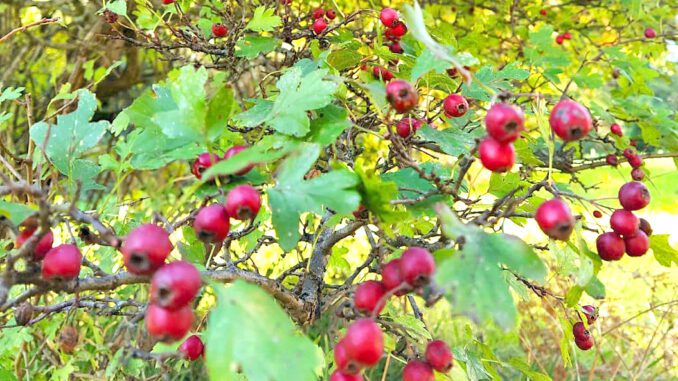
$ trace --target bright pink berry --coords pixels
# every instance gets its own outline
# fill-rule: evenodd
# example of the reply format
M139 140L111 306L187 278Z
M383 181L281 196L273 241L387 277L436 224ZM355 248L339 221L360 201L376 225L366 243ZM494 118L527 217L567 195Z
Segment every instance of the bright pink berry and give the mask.
M631 211L620 209L612 213L610 220L610 224L613 231L620 235L626 236L630 236L638 233L640 221Z
M212 205L204 207L199 211L194 220L193 227L198 238L202 241L210 243L222 242L228 235L230 228L229 216L224 206L220 204L212 204Z
M434 259L431 253L426 249L419 247L411 247L405 250L400 258L400 272L404 281L414 288L422 287L429 283L434 273L436 268Z
M611 125L610 128L611 133L612 133L620 137L623 136L623 132L621 127L619 124L615 123Z
M42 260L52 247L54 235L50 229L38 242L34 247L33 252L33 259L37 261ZM37 230L37 228L26 228L20 232L16 239L15 246L16 248L20 248Z
M578 140L586 136L592 128L593 124L591 116L589 112L585 107L578 103L568 99L563 99L555 106L551 112L549 120L550 125L555 134L566 142Z
M350 325L343 340L346 351L349 357L364 366L371 367L377 364L381 358L383 353L383 334L379 326L372 319L364 318L356 321Z
M372 74L374 78L382 80L385 82L391 81L394 77L392 73L387 69L381 66L374 66L372 69Z
M420 129L424 122L423 120L416 119L407 117L402 119L397 123L396 128L396 133L404 139L408 138L416 133L417 130Z
M70 280L78 277L81 268L82 256L77 246L70 244L63 244L50 249L45 256L42 263L42 278L46 280Z
M617 156L613 154L609 154L606 158L606 161L608 165L613 166L617 166L618 164L618 160Z
M562 45L565 39L563 35L558 35L555 40L558 45Z
M179 347L179 351L183 353L186 358L192 361L196 360L204 355L204 345L200 337L196 335L192 335L187 338Z
M453 367L453 354L446 342L439 340L435 340L428 343L425 353L425 358L432 368L439 372L444 373L448 372Z
M327 27L327 23L326 22L323 18L318 18L320 19L316 19L312 25L313 32L317 35L319 35L325 31Z
M657 35L656 31L652 28L646 28L644 32L644 36L647 38L655 38Z
M326 12L326 16L329 20L333 20L337 17L336 12L334 9L328 9Z
M599 314L598 310L599 309L594 306L590 305L586 305L581 307L583 312L587 319L587 324L591 325L592 324L598 319Z
M186 261L181 260L170 263L160 268L152 277L150 290L151 298L151 302L169 310L176 310L189 304L197 294L202 284L200 273L192 263Z
M212 33L214 37L219 38L223 37L227 35L229 31L227 27L223 24L219 23L215 24L213 24L212 29Z
M259 211L261 206L261 197L258 191L254 187L245 184L236 186L228 193L225 206L228 214L231 218L242 220L251 220L255 218Z
M169 310L154 304L150 304L147 309L145 319L146 326L149 334L160 339L161 341L172 342L183 338L191 328L193 320L193 310L189 304L184 307L177 310Z
M346 374L339 371L340 370L335 370L330 377L329 381L363 381L363 379L362 375L358 374Z
M433 371L433 370L429 364L419 360L412 360L407 364L403 370L403 381L434 381L435 377Z
M408 29L406 25L402 22L396 22L396 24L392 27L388 29L388 33L393 36L397 38L401 38L402 37L407 33Z
M631 172L631 176L633 180L638 181L642 181L645 177L645 172L640 168L634 168Z
M509 171L514 165L516 156L514 147L512 143L508 143L504 144L497 141L490 137L486 137L478 146L478 152L482 165L487 169L499 173Z
M399 20L399 16L397 11L391 8L383 8L380 14L380 19L382 23L385 27L390 28L394 26Z
M206 152L201 154L200 154L192 166L192 172L198 179L202 179L202 173L214 164L219 161L219 157L217 155Z
M407 291L404 286L406 285L400 270L400 259L394 259L383 266L381 273L382 277L382 282L385 287L389 291L393 290L397 288L402 288L402 290L396 292L395 295L400 296L406 295Z
M444 99L443 106L443 110L446 117L450 118L463 116L469 109L469 105L466 99L462 96L458 94L450 94Z
M357 374L361 369L361 365L348 356L345 346L345 340L341 340L335 345L333 354L335 362L337 369L343 373L352 375L353 374Z
M325 12L323 8L317 8L313 10L312 14L312 18L315 19L319 19L325 16Z
M380 281L369 280L358 285L354 293L354 305L357 310L366 314L373 314L377 315L381 312L385 305L384 297L388 290L386 288Z
M518 107L503 103L495 103L487 113L485 120L486 127L488 134L495 140L501 143L506 143L515 141L520 135L521 131L524 130L524 115L522 110Z
M144 224L131 231L123 243L121 250L123 254L125 265L129 272L136 274L151 274L163 265L172 248L168 233L163 229L156 225L152 224Z

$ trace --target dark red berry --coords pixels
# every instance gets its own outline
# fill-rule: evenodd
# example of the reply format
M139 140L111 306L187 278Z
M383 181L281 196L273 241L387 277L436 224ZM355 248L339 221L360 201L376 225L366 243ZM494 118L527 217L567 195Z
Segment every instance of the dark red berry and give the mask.
M590 305L584 305L586 306L582 306L582 310L587 319L587 324L591 325L592 324L598 319L599 314L598 310L599 309L594 306Z
M535 215L536 221L543 232L552 239L567 241L569 238L574 228L575 220L567 203L558 197L544 202L538 208Z
M380 14L380 19L382 23L385 27L390 28L394 26L399 20L399 16L397 11L391 8L383 8Z
M513 166L515 162L515 150L512 143L508 143L504 144L497 141L490 137L488 137L481 141L478 147L478 152L482 165L487 169L499 173L509 171Z
M643 256L649 249L649 240L647 235L640 229L634 236L624 237L624 241L626 253L630 256L635 257Z
M593 347L594 344L592 336L587 339L581 340L575 338L575 343L579 349L584 350L588 350Z
M391 291L397 288L403 288L395 293L396 296L401 296L406 294L405 283L400 270L400 259L394 259L383 266L381 273L382 277L382 282L388 291Z
M428 364L422 361L418 360L412 360L407 364L403 370L403 374L402 381L434 381L435 378L432 367Z
M603 216L602 212L601 212L598 210L594 210L593 212L593 216L596 218L601 218Z
M628 159L636 154L634 150L630 148L626 148L623 152L623 156Z
M638 155L636 154L632 154L634 155L631 155L627 158L629 163L633 168L637 168L641 166L643 162L642 158Z
M573 326L573 334L575 338L575 339L584 340L588 339L591 335L582 322L576 322Z
M418 129L424 124L425 121L407 117L409 118L404 118L399 121L396 126L396 131L398 135L405 139L415 134Z
M315 19L319 19L325 16L325 10L322 8L317 8L313 10L312 14L312 18Z
M105 11L104 9L103 16L104 20L109 24L113 24L117 22L119 17L118 14L115 13L107 9Z
M206 152L201 154L200 154L192 166L192 172L198 179L202 179L202 173L214 164L219 161L219 157L217 155Z
M37 261L42 260L50 249L52 248L54 235L50 229L38 242L34 247L32 255L33 259ZM37 230L37 228L26 228L20 232L16 239L15 246L16 248L20 248Z
M434 259L431 253L426 249L419 247L411 247L405 250L400 258L400 273L404 281L414 288L422 287L429 283L434 273L436 268Z
M620 188L618 197L621 204L624 209L631 211L639 210L645 207L650 203L651 197L648 189L643 183L634 181L625 184Z
M379 66L374 66L372 69L372 74L374 78L382 80L386 82L391 81L394 77L392 73L387 69L383 67Z
M42 278L46 280L70 280L78 277L81 268L82 256L77 246L70 244L63 244L50 249L45 256L42 263Z
M317 35L319 35L325 31L327 27L327 23L326 22L323 18L318 18L320 19L316 19L312 25L313 32Z
M363 205L361 203L355 211L352 212L353 216L358 219L363 219L368 217L368 212L367 208Z
M640 218L640 220L639 229L645 233L648 237L652 235L653 231L653 230L649 222L643 218Z
M393 27L388 29L388 33L393 36L397 38L401 38L402 37L406 34L408 30L406 26L403 22L396 22L396 23Z
M444 373L448 372L453 367L453 354L446 342L440 340L436 340L430 342L427 346L425 353L426 360L432 368L439 372Z
M636 181L642 181L645 177L645 172L640 168L634 168L631 172L632 179Z
M576 102L568 99L560 101L553 109L550 115L549 122L551 127L555 134L565 141L573 141L578 140L588 135L593 125L592 119L588 109Z
M328 9L326 12L326 16L329 20L333 20L337 17L336 12L334 9Z
M369 280L358 285L356 288L354 295L354 305L357 310L366 314L373 314L377 315L381 312L385 305L384 297L388 290L386 288L380 281Z
M364 318L356 321L349 326L344 339L344 343L346 351L349 357L364 366L371 367L378 363L383 353L383 334L379 326L371 319Z
M335 370L330 377L329 381L363 381L363 379L362 375L358 374L346 374L341 372L337 370Z
M176 310L189 304L197 294L202 284L200 273L193 264L186 261L181 260L172 262L160 268L152 277L150 290L151 298L151 302L169 310Z
M620 209L613 212L610 219L610 224L613 231L620 235L626 236L630 236L638 233L640 221L631 211Z
M390 44L388 44L389 50L393 53L398 54L402 54L404 51L402 47L399 42L393 42Z
M209 243L214 243L223 241L228 235L230 228L229 216L224 206L220 204L214 204L202 208L196 216L193 226L197 236L201 241Z
M652 28L646 28L644 32L644 36L647 38L655 38L657 35L656 31Z
M608 261L615 261L621 259L624 253L625 249L624 240L620 236L613 232L609 232L599 235L596 241L596 245L598 253L601 259Z
M621 127L619 124L615 123L611 125L610 128L611 133L612 133L620 137L623 136L623 132Z
M546 9L541 9L539 13L543 16L546 16L548 12Z
M524 115L522 110L518 107L503 103L498 103L493 105L487 113L485 120L486 127L488 134L495 140L501 143L507 143L515 141L519 136L524 127Z
M125 240L121 249L126 267L129 272L136 274L151 274L163 265L172 248L168 233L163 229L156 225L152 224L144 224L132 230Z
M224 24L218 23L217 24L213 24L212 29L212 33L214 37L219 38L223 37L227 35L229 30L228 29Z
M259 211L261 206L261 197L258 191L253 187L249 185L238 185L231 190L227 195L225 207L227 212L230 217L240 220L251 220L255 218Z
M413 86L406 81L402 80L394 80L387 84L386 89L386 96L387 100L391 105L395 111L402 114L410 111L418 104L418 95Z
M613 166L617 166L618 164L618 158L613 154L611 154L606 157L606 161L608 165Z
M469 105L466 99L462 96L458 94L450 94L444 99L443 106L444 113L446 117L450 118L463 116L469 109Z
M196 335L192 335L187 338L179 347L179 351L183 353L186 358L192 361L196 360L204 355L204 345L200 337Z
M248 148L246 146L238 145L232 147L225 152L224 157L225 160L230 158L247 149ZM254 168L254 164L248 164L248 165L236 173L236 175L241 176L245 175L246 174Z
M165 342L172 342L183 338L191 328L193 320L193 310L189 304L177 310L169 310L154 304L150 304L146 312L145 322L149 334Z

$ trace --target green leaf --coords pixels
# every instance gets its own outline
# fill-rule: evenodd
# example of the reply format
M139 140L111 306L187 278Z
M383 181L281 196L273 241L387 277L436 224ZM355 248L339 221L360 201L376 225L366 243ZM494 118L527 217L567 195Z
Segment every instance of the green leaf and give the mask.
M671 246L669 242L669 234L661 234L659 235L650 235L650 247L652 250L655 258L657 262L663 266L667 267L671 267L674 263L678 265L678 251Z
M205 120L205 127L208 132L209 136L215 138L219 136L224 132L228 131L226 126L231 117L238 108L238 106L235 100L233 90L229 87L223 87L219 88L214 96L209 100L207 107L207 114Z
M348 118L348 114L345 108L334 105L328 105L328 106L317 111L319 117L311 121L310 128L311 131L309 135L310 141L318 143L322 145L328 145L333 143L343 132L352 125Z
M246 30L247 29L257 32L268 32L273 31L275 27L279 26L282 22L280 17L274 14L275 10L272 8L268 9L263 6L261 6L255 9L253 16L246 26Z
M381 220L388 223L402 222L407 216L407 212L398 211L390 202L398 197L398 185L392 181L387 181L378 174L374 167L374 162L370 167L362 157L355 161L354 169L356 173L360 178L361 182L360 190L362 195L362 203L367 209Z
M303 144L299 149L290 155L280 166L275 187L269 190L268 194L270 206L272 211L272 221L278 235L280 247L287 251L292 250L300 239L299 226L299 220L302 212L310 212L321 213L324 205L339 213L347 213L356 209L360 201L360 197L355 188L358 184L358 176L344 169L335 170L307 181L302 180L304 176L314 164L320 155L320 146L313 144Z
M327 63L337 70L340 71L349 68L357 66L360 62L362 58L361 54L353 50L345 49L333 51L327 56Z
M260 140L259 142L227 160L223 160L212 166L202 176L206 179L218 176L233 174L252 164L264 164L278 160L286 155L297 147L298 143L294 141L289 140L289 138L277 135L269 135Z
M442 130L432 128L428 125L424 125L417 133L417 135L426 140L432 141L438 144L441 149L447 154L453 156L458 156L462 154L467 153L475 146L475 140L483 135L482 129L476 129L470 133L462 130L455 126L450 127Z
M246 36L237 41L236 46L239 49L235 51L235 56L252 60L261 54L266 54L274 50L279 44L280 40L272 37L258 36Z
M105 7L108 10L112 12L121 16L126 16L127 14L127 7L126 0L115 0L108 2Z
M0 199L0 216L3 216L9 219L14 225L18 225L22 222L29 216L36 213L36 209L23 204L7 202Z
M552 379L547 375L533 370L525 360L521 358L512 358L509 362L509 364L518 370L527 377L530 381L551 381Z
M316 381L319 370L324 364L322 352L310 339L298 333L296 327L275 300L257 286L238 280L227 288L220 285L213 286L217 296L217 304L210 314L205 334L206 340L206 363L211 381L223 381L240 380L239 371L243 373L249 381Z
M432 70L438 73L442 73L450 67L450 63L437 59L429 49L425 49L423 53L416 59L414 67L412 69L410 80L414 82L425 74Z

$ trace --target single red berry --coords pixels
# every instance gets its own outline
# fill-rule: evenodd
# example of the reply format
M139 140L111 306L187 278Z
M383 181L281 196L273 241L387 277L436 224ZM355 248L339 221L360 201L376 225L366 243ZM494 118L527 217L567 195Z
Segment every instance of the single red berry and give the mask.
M341 340L335 345L333 354L335 362L337 369L343 373L351 375L359 373L361 369L361 365L348 356L345 346L345 341Z
M488 134L495 140L501 143L506 143L515 141L519 136L524 127L524 115L522 110L518 107L503 103L495 103L486 114L485 123Z
M631 211L620 209L613 212L610 219L610 224L613 231L620 235L626 236L630 236L638 233L640 221Z
M406 81L402 80L394 80L387 84L386 89L386 99L397 112L402 114L410 111L418 104L418 95L413 86Z
M261 197L258 191L254 187L245 184L234 187L227 195L225 207L227 212L230 217L240 220L251 220L255 218L259 211L261 206Z
M397 11L391 8L383 8L380 14L380 19L382 23L385 27L390 28L396 25L396 24L399 20L399 16Z
M553 109L550 115L549 122L551 127L555 134L565 141L573 141L578 140L586 136L592 128L593 124L591 116L589 112L585 107L578 103L568 99L560 101Z
M423 120L416 119L407 117L409 118L404 118L399 121L396 126L396 133L404 139L408 138L414 134L415 134L418 129L420 129L424 122Z
M176 310L189 304L197 294L202 284L200 273L194 265L186 261L181 260L170 263L160 268L152 277L150 290L151 298L151 302L169 310Z
M223 241L228 235L230 228L229 216L224 206L220 204L215 204L201 208L194 220L193 227L197 236L201 241L209 243L214 243Z
M544 202L538 208L535 215L536 221L543 232L552 239L567 241L573 231L575 223L575 219L567 203L558 197Z
M187 338L179 347L179 351L183 353L186 358L192 361L196 360L204 355L204 345L200 337L196 335L192 335Z
M32 255L33 259L37 261L42 260L50 249L52 248L54 235L50 229L38 242L34 247ZM16 248L20 248L37 230L37 228L26 228L20 232L16 239L15 246Z
M202 179L202 173L214 164L219 161L219 157L217 155L206 152L201 154L200 154L192 166L192 172L198 179Z
M624 240L620 236L613 232L608 232L598 236L596 240L596 245L598 253L601 259L608 261L615 261L621 259L624 253L625 249Z
M317 35L319 35L326 30L327 26L327 25L326 21L322 18L318 18L320 19L316 19L312 25L313 32Z
M346 374L339 371L340 370L335 370L330 377L329 381L363 381L363 379L362 375L358 374Z
M428 343L425 353L425 358L432 368L439 372L444 373L448 372L453 367L453 354L446 342L439 340L435 340Z
M241 152L246 150L248 147L240 145L237 145L230 148L225 152L224 156L224 160L231 158L231 157L235 156ZM237 174L235 175L242 176L246 174L254 168L254 164L249 163L251 164L249 164L239 171L234 174Z
M403 37L407 32L408 30L407 26L402 22L398 21L394 26L388 29L388 33L393 36L399 38Z
M478 147L478 152L482 165L489 170L500 173L509 171L514 165L516 156L514 147L512 143L503 144L490 137L488 137L481 141Z
M419 247L411 247L405 250L400 258L400 272L404 281L414 288L422 287L429 283L434 273L436 268L434 259L431 253L426 249Z
M446 117L450 118L463 116L469 109L469 105L466 99L462 96L458 94L450 94L444 99L443 106L443 110Z
M382 277L382 282L388 291L391 291L397 288L403 288L399 291L395 292L395 296L402 296L407 294L406 284L402 276L400 269L400 259L394 259L383 266L381 273Z
M633 181L625 184L620 188L618 197L621 204L624 209L631 211L639 210L645 207L650 203L651 199L649 191L645 185L641 182Z
M344 343L347 354L352 359L366 367L372 367L378 363L383 353L383 334L379 326L372 319L364 318L356 321L349 326L344 339Z
M176 1L174 0L162 0L162 1L164 5L168 5L173 3Z
M402 47L399 42L393 42L390 44L388 44L389 50L393 53L398 54L402 54L404 51Z
M640 220L639 229L645 233L648 237L652 235L653 231L653 230L650 224L646 219L642 218L640 218Z
M312 18L315 19L319 19L325 16L325 10L322 8L317 8L312 11Z
M562 45L565 39L563 35L558 35L555 40L558 45Z
M640 168L634 168L631 172L632 179L636 181L642 181L645 177L645 172Z
M401 40L401 36L396 36L398 35L394 34L398 32L392 28L388 28L384 30L384 36L386 40L393 42L398 42Z
M593 216L596 218L601 218L603 216L602 212L601 212L598 210L594 210L593 212Z
M543 16L546 16L548 12L546 9L541 9L539 13Z
M147 309L145 319L146 327L150 335L156 337L165 342L172 342L183 338L191 328L193 320L193 310L189 304L177 310L169 310L154 304L150 304Z
M45 256L42 263L42 278L45 280L70 280L78 277L81 268L82 256L77 246L70 244L63 244L50 249Z
M387 69L381 66L374 66L372 69L372 74L374 78L382 80L386 82L391 81L394 77L392 73Z
M219 23L217 23L212 25L212 33L214 37L219 38L223 37L227 35L229 31L227 27L223 24Z
M615 123L611 125L610 128L611 133L612 133L620 137L624 136L623 135L623 132L621 127L619 124Z
M402 381L434 381L435 378L432 367L429 364L419 360L412 360L404 367Z
M328 9L326 12L326 16L329 20L333 20L337 17L336 12L334 9Z
M592 324L598 319L599 314L598 310L599 309L594 306L590 305L584 305L586 306L582 306L582 310L587 319L587 324L591 325Z
M588 350L593 347L594 344L593 339L590 335L588 339L580 340L575 338L575 343L579 349L584 350Z
M644 36L647 38L655 38L657 35L656 31L652 28L646 28L644 32Z
M566 32L562 34L563 38L567 40L571 40L572 38L572 34L570 32Z
M125 240L121 249L126 267L129 272L142 275L147 274L151 274L163 265L172 248L168 233L163 229L156 225L152 224L144 224L132 230Z
M368 217L368 212L367 208L363 205L361 203L355 211L352 212L353 216L358 219L363 219Z
M606 157L606 161L608 165L613 166L617 166L618 164L618 159L615 154L610 154Z
M625 148L623 152L623 156L628 159L636 154L634 150L630 148Z
M624 237L625 250L628 255L633 257L637 257L642 256L648 252L649 248L649 240L647 235L640 229L636 234L632 236Z
M357 310L366 314L373 314L378 315L383 310L386 301L384 297L387 292L386 288L380 281L369 280L358 285L355 290L354 295L354 305Z
M575 339L584 340L588 339L591 335L582 322L576 322L573 326L573 334L575 338Z
M639 155L635 154L631 155L627 158L629 163L633 168L637 168L641 166L642 166L643 161L641 157Z

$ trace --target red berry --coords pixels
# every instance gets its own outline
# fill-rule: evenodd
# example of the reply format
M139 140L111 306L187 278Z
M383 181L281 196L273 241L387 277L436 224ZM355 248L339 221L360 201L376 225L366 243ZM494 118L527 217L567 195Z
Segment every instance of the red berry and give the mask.
M229 30L228 29L224 24L218 23L217 24L213 24L212 29L212 33L214 37L219 38L223 37L227 35Z
M656 31L652 28L646 28L644 32L644 36L647 38L654 38L657 36Z
M383 67L379 66L376 66L372 68L372 74L374 78L382 80L386 82L390 81L394 78L393 74L387 69Z
M325 14L325 12L323 8L316 8L312 13L312 18L314 19L318 19L322 18Z
M193 227L197 236L201 241L209 243L214 243L223 241L228 235L230 228L229 216L224 206L220 204L214 204L203 208L199 211L194 220Z
M34 247L33 252L33 259L38 261L43 259L49 250L52 248L54 235L50 229L38 242ZM37 228L26 228L20 232L16 239L15 246L16 248L20 248L37 230Z
M372 367L378 363L383 353L383 333L377 324L371 319L364 318L356 321L348 327L344 341L346 351L349 357L359 363L367 367Z
M643 218L640 218L640 220L639 229L644 232L647 236L651 236L653 231L653 230L649 222Z
M623 132L621 127L619 124L615 123L611 125L610 128L611 133L612 133L620 137L623 136Z
M563 35L558 35L555 40L557 44L562 45L565 39Z
M336 16L336 11L332 9L328 9L326 12L326 16L329 20L333 20L335 19L337 15Z
M426 249L419 247L411 247L405 250L400 258L400 272L404 281L414 288L425 286L430 282L431 278L434 273L436 268L434 259L431 253Z
M448 372L453 367L453 355L448 345L443 340L436 340L430 342L427 346L425 353L426 360L432 368L439 372L444 373Z
M163 4L167 5L171 4L175 2L175 0L162 0Z
M425 121L407 117L409 118L404 118L399 121L396 126L396 131L398 135L405 139L416 133L416 132L424 123Z
M388 45L389 49L392 53L398 54L402 54L404 51L402 47L399 42L392 42L392 43Z
M445 116L449 118L456 117L460 117L464 115L469 109L469 105L466 99L462 96L458 94L449 94L444 100L443 104L443 108Z
M588 350L593 347L594 343L593 342L593 338L589 336L589 338L587 339L582 340L578 339L575 338L575 343L579 349L584 350Z
M515 162L515 150L512 143L503 144L490 137L487 137L479 144L478 149L479 157L483 166L487 169L499 173L509 171L513 166Z
M398 20L394 26L388 29L388 33L392 36L397 37L395 38L400 38L402 37L407 33L408 29L404 23L399 21Z
M630 148L626 148L623 152L623 156L628 159L636 154L634 150Z
M575 338L575 339L584 340L588 339L591 335L582 322L576 322L573 326L573 334Z
M627 158L629 163L633 168L637 168L641 166L643 162L642 158L638 155L636 154L632 154L634 155L631 155Z
M572 34L569 32L564 32L566 33L562 33L564 34L562 35L564 39L568 40L572 39Z
M626 236L630 236L636 234L639 229L639 219L631 211L620 209L612 213L610 220L610 224L613 231L620 235Z
M292 0L280 0L280 3L283 5L290 5L292 4Z
M608 261L613 261L621 259L624 253L625 249L624 240L620 236L613 232L609 232L599 235L596 241L596 245L598 253L601 259Z
M543 16L546 16L548 12L546 9L541 9L539 13Z
M416 90L407 82L403 80L396 80L390 82L386 87L386 98L393 108L399 113L406 113L413 109L418 104L418 95Z
M42 278L46 280L70 280L78 277L80 270L82 260L82 256L77 246L70 244L63 244L53 248L47 252L42 263Z
M363 204L359 205L357 209L354 211L352 213L355 218L359 219L368 217L368 213L367 209Z
M519 136L524 127L524 115L522 110L518 107L502 103L498 103L493 105L487 113L485 120L486 127L488 134L495 140L501 143L506 143L515 141Z
M535 215L536 221L543 232L552 239L567 241L572 233L575 224L575 220L567 203L558 197L544 202L538 208Z
M640 168L634 168L631 172L632 179L636 181L641 181L644 179L645 175L644 171Z
M412 360L407 364L403 370L403 374L402 381L434 381L435 377L432 369L430 365L422 361L418 360Z
M604 215L598 210L594 210L596 211L593 211L593 216L596 218L600 218Z
M351 374L346 374L341 372L337 370L335 370L330 377L329 381L363 381L363 379L362 375L358 374L353 375Z
M647 235L640 229L636 234L632 236L624 237L624 241L626 253L630 256L634 257L638 257L646 254L649 249L649 240Z
M617 166L618 164L618 159L614 154L610 154L606 157L606 161L608 165L613 166Z
M357 285L354 295L354 305L357 310L367 314L373 314L377 315L381 312L385 305L384 295L387 293L386 287L379 281L370 280Z
M151 274L163 265L172 248L168 233L163 229L156 225L152 224L144 224L132 230L123 243L121 250L123 254L125 265L129 272L136 274Z
M624 209L631 211L639 210L645 207L650 203L651 197L648 189L643 183L634 181L625 184L620 188L618 197L621 204Z
M380 14L380 19L382 23L385 27L390 28L394 26L399 20L399 16L396 10L395 10L391 8L383 8Z
M219 161L219 157L217 155L206 152L201 154L200 154L192 166L192 172L198 179L202 179L202 173L214 164Z
M346 374L357 374L361 368L360 364L356 362L348 356L345 346L345 341L341 340L335 345L334 350L334 358L337 369L342 372Z
M225 207L227 212L230 217L240 220L250 220L255 218L259 211L261 206L261 197L258 191L253 187L249 185L238 185L231 190L227 195Z
M392 28L386 28L384 32L384 36L386 39L387 40L393 42L397 42L401 40L401 37L395 34L397 31Z
M179 351L183 353L186 358L192 361L196 360L204 355L204 345L200 337L196 335L192 335L185 340L179 347Z
M590 325L596 321L599 315L598 314L598 310L599 309L594 306L590 305L584 305L586 306L582 306L582 308L583 312L587 319L587 323Z
M200 272L196 269L194 265L186 261L181 260L172 262L160 268L152 277L150 290L151 298L151 302L169 310L176 310L189 304L197 294L202 284Z
M230 158L247 149L248 147L240 145L237 145L230 148L225 152L224 157L225 160ZM245 175L246 174L254 168L254 164L248 164L248 165L236 173L236 175L241 176Z
M161 341L172 342L183 338L191 328L193 320L193 312L191 306L187 305L180 309L174 311L166 309L154 304L150 304L146 312L145 322L149 334L160 339Z
M320 19L316 19L312 25L313 30L316 35L320 35L327 28L327 24L325 20L322 18L318 18Z
M405 285L405 283L400 270L400 259L394 259L383 266L381 273L382 277L382 282L388 291L391 291L395 289ZM404 287L400 290L395 293L396 296L401 296L406 295L407 291Z
M549 122L551 127L555 134L565 141L573 141L578 140L586 136L592 128L593 124L591 116L589 112L585 107L578 103L568 99L560 101L553 109L550 115Z

